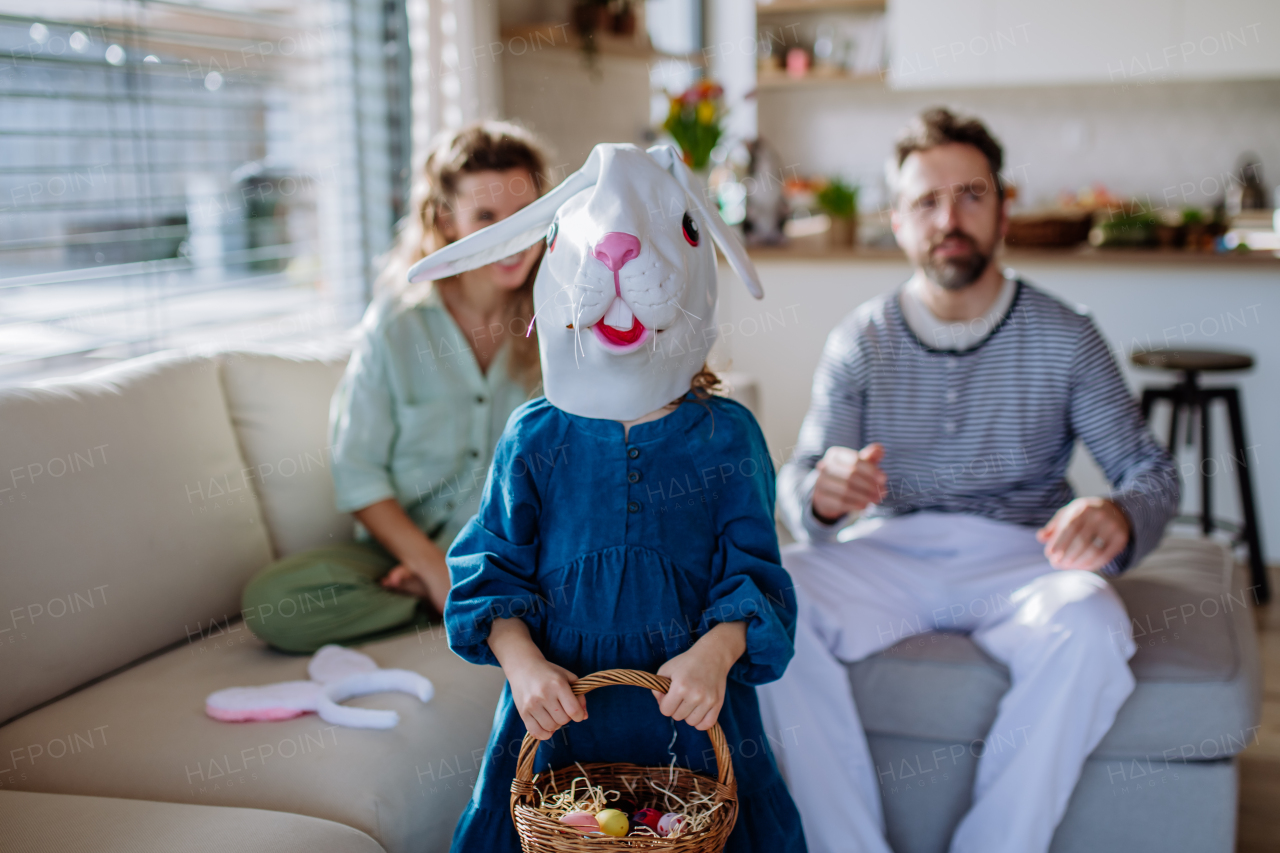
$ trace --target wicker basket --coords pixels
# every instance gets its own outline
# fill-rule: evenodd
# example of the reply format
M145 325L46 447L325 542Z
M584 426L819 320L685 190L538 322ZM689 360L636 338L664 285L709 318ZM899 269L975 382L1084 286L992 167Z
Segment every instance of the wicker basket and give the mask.
M1012 247L1039 248L1066 247L1080 244L1088 238L1092 220L1089 214L1063 214L1030 215L1010 217L1005 242Z
M718 723L708 730L718 768L718 781L680 767L648 767L624 763L597 763L574 765L542 775L535 781L532 770L539 741L527 733L524 737L512 786L511 810L524 853L572 853L608 850L659 850L686 853L721 853L737 818L737 786L725 738ZM723 805L712 814L708 828L673 838L638 836L585 836L535 808L545 794L561 791L585 771L592 784L623 792L619 807L643 805L627 799L634 790L639 801L654 793L647 783L649 779L683 797L697 789ZM602 686L626 685L666 692L670 679L645 672L630 670L605 670L582 678L572 685L574 693L580 695Z

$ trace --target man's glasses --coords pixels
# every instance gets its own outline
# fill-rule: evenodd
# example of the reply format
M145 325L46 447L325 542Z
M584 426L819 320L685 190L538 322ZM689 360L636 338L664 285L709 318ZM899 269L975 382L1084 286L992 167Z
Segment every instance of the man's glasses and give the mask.
M955 206L961 213L980 211L995 194L991 181L986 179L976 179L967 184L936 188L908 202L900 204L900 212L912 218L925 219L932 217L949 205Z

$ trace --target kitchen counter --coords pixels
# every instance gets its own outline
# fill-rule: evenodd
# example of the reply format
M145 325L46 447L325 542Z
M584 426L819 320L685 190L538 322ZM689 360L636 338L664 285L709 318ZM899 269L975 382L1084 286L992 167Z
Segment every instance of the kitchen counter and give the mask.
M1003 248L1001 259L1009 265L1050 263L1105 265L1138 265L1255 266L1280 268L1280 253L1260 251L1215 253L1186 251L1178 249L1098 248L1086 244L1077 247L1063 248ZM828 247L821 242L797 241L791 245L750 247L748 252L755 262L805 260L863 262L905 262L905 255L897 248L860 247L853 249Z

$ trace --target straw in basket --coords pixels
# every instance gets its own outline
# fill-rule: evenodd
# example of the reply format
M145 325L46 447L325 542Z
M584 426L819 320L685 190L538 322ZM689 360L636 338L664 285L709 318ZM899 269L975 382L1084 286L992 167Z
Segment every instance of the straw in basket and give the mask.
M534 778L532 771L539 741L527 733L524 737L512 786L511 810L524 853L578 853L582 851L622 850L659 850L686 853L721 853L737 818L737 786L725 738L718 722L708 731L718 767L718 780L676 766L648 767L626 763L594 763L572 766ZM696 793L708 794L717 805L705 827L673 837L631 835L623 837L582 835L580 830L565 825L536 808L545 796L560 793L570 780L585 773L593 784L634 794L638 800L662 788L684 799ZM670 679L646 672L622 669L601 671L581 678L571 686L577 696L603 686L626 685L667 692Z

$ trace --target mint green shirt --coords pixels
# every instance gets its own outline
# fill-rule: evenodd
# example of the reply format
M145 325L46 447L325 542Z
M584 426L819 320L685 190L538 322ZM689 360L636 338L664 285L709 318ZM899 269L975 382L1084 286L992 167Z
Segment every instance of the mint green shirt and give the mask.
M530 397L525 388L508 374L511 346L502 343L485 374L481 372L467 338L434 290L423 301L409 306L397 300L373 304L364 318L361 336L330 405L330 439L337 508L346 513L394 497L418 527L445 550L468 519L476 513L495 445L511 412ZM367 539L369 534L357 525L357 538Z

